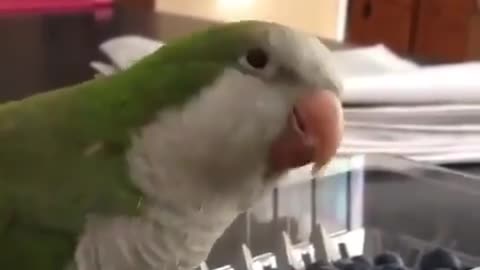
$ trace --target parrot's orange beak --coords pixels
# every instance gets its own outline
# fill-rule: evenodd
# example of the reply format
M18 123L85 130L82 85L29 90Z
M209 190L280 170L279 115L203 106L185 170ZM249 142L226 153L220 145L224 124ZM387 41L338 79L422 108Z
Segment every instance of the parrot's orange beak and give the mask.
M277 172L305 165L314 161L315 168L320 168L327 164L335 155L340 145L343 133L344 120L341 102L336 94L331 91L317 91L301 97L290 115L289 123L284 131L272 145L270 158L272 171Z

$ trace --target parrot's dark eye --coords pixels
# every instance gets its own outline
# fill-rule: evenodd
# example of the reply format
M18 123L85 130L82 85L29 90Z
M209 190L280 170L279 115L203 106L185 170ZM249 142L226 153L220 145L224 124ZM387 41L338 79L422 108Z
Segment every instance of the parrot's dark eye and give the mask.
M254 48L256 49L251 49L247 51L246 58L247 63L256 69L262 69L266 67L268 63L269 59L267 54L264 50L259 48Z

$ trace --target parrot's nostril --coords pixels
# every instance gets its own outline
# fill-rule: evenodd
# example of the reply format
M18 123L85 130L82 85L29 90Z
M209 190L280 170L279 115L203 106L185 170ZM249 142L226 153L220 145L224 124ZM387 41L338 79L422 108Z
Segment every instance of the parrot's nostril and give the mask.
M293 112L295 126L299 129L298 130L302 132L303 133L307 132L306 131L305 123L303 121L297 109L295 108L294 107L292 114Z

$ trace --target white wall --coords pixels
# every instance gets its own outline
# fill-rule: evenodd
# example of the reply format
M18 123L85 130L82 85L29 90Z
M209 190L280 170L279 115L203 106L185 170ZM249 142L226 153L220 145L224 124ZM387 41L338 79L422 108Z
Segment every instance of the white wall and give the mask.
M278 22L324 37L339 40L343 39L343 32L345 18L346 0L157 0L156 9L162 11L220 21L233 21L241 19L258 19Z

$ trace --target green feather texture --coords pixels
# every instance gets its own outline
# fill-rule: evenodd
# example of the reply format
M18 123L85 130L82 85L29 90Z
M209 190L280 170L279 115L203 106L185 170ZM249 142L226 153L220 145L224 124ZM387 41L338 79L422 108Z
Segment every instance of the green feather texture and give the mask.
M234 65L238 58L247 47L254 43L263 24L252 22L238 22L215 27L172 42L140 61L127 70L105 78L100 78L0 105L0 269L34 269L45 270L63 269L72 259L76 244L88 215L137 215L141 210L139 202L143 196L129 178L125 157L132 135L164 109L174 106L182 106L218 77L226 66Z

